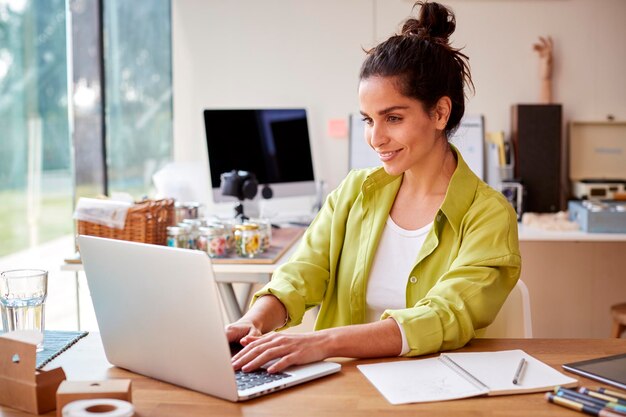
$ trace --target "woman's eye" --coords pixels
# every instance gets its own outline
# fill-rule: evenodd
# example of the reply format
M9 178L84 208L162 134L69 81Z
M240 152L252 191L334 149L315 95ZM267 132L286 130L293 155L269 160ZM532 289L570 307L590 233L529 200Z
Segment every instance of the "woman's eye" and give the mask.
M389 115L391 116L388 116L387 120L390 122L397 122L401 120L401 118L397 116Z
M368 117L363 117L362 120L364 122L368 125L371 125L372 123L372 119Z

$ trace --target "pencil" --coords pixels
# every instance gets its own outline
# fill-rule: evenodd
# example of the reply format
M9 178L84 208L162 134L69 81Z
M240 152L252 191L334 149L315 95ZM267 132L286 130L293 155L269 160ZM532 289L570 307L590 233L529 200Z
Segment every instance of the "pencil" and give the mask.
M590 415L600 417L623 417L621 414L610 411L611 410L604 409L598 406L587 405L571 399L561 397L549 392L546 394L546 398L549 402L574 410Z
M603 408L607 408L612 411L617 412L621 414L626 415L626 407L613 403L608 402L600 399L583 394L575 390L565 388L559 387L555 389L555 394L559 396L577 401L584 403L588 405L594 405Z
M598 388L598 392L608 395L626 400L626 394L624 393L620 393L609 389L603 388Z
M523 357L520 361L516 371L513 378L512 383L516 385L521 381L521 375L524 367L526 363L526 361Z
M580 389L579 387L579 392L594 397L613 403L615 403L626 406L626 400L613 396L591 390L587 388L581 387Z

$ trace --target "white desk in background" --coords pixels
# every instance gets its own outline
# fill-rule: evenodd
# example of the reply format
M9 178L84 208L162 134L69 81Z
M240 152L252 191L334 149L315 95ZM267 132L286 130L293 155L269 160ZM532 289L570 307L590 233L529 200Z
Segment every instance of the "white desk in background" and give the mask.
M588 233L580 231L547 231L532 227L520 225L519 232L522 267L521 278L529 288L533 326L533 336L540 338L609 338L612 319L609 311L610 305L626 302L626 233Z
M251 296L254 285L268 283L272 274L277 267L285 262L297 247L299 240L291 245L275 263L271 264L214 263L213 268L224 307L230 321L234 321L241 317L246 308ZM84 271L82 263L65 263L61 265L61 271L75 272L76 286L77 324L79 330L81 326L80 320L79 273ZM234 289L233 284L242 284L244 291L240 292L240 297L238 297Z
M537 241L550 242L562 241L573 242L626 242L626 233L588 233L580 230L574 231L553 231L540 229L536 227L526 226L519 223L518 228L520 242Z
M556 338L604 338L609 336L611 321L609 310L610 305L626 301L626 234L598 233L587 233L579 231L548 231L520 225L519 229L520 247L522 255L522 278L529 289L533 319L533 337ZM275 269L289 258L299 243L295 242L274 264L214 264L213 267L228 318L233 321L240 317L247 306L254 285L267 283ZM82 265L66 263L60 268L65 271L83 272ZM233 285L237 284L243 287L237 298Z

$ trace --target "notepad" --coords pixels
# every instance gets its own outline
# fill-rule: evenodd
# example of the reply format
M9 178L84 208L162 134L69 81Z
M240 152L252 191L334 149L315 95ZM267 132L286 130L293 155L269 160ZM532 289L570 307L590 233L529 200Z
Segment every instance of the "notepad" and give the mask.
M75 344L79 340L89 333L85 331L58 331L44 330L44 339L43 350L36 353L36 369L40 370L48 363Z
M508 351L453 353L443 353L439 357L433 358L389 362L356 366L391 404L443 401L486 395L490 396L548 391L557 386L573 387L579 384L577 380L563 374L521 350L506 350ZM517 385L512 382L520 361L523 357L527 362Z

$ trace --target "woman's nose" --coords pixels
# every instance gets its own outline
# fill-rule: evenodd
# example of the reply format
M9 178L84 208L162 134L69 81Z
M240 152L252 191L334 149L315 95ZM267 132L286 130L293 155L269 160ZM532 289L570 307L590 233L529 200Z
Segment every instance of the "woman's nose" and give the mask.
M388 142L388 139L385 131L379 126L374 125L370 127L366 130L366 137L368 142L371 147L375 149L383 145Z

